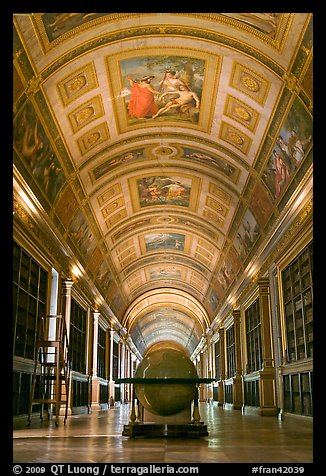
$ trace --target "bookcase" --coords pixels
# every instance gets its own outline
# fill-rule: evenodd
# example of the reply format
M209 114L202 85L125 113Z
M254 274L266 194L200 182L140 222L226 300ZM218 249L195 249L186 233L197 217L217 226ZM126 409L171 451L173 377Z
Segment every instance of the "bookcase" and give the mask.
M221 357L220 340L218 340L215 344L215 376L216 380L220 380L221 376L220 374L221 372Z
M313 374L312 371L297 373L283 375L284 401L284 411L301 415L312 416L313 414L313 403L312 399L313 391Z
M312 243L304 249L301 254L286 267L282 272L282 283L284 311L286 334L286 354L287 362L293 362L312 357L313 353L313 297L312 274L313 269L312 254Z
M72 370L85 374L86 370L86 335L87 315L87 311L85 310L72 298L71 303L71 310L70 333L70 346L71 350Z
M261 331L261 325L259 305L259 299L257 299L245 312L246 339L247 351L247 373L251 373L258 370L262 368L262 354Z
M22 248L14 241L13 244L13 307L14 329L14 355L28 359L34 360L35 347L37 332L37 322L38 318L46 313L47 293L48 273Z
M226 332L226 343L227 365L227 374L228 378L232 377L234 376L236 372L235 361L235 346L234 329L234 325L232 325Z
M105 379L107 377L106 360L106 332L99 324L98 326L98 339L97 360L97 373L98 377Z

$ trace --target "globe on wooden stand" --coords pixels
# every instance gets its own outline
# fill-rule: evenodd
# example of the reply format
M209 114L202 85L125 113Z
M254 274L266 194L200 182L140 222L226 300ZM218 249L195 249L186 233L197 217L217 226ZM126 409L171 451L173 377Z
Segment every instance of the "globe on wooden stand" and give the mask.
M159 383L138 383L134 385L136 395L143 406L153 414L164 416L178 413L189 405L194 399L196 395L196 383L170 383L166 385ZM177 378L181 379L188 378L198 378L197 372L195 366L187 356L178 350L172 349L161 349L149 353L139 364L135 373L135 378L140 378L145 379L152 378Z
M156 350L149 351L136 369L135 377L118 379L115 383L126 383L133 384L131 403L131 411L129 424L124 426L122 435L134 438L138 436L153 437L184 437L197 438L208 435L207 427L200 419L198 404L198 387L200 383L210 383L215 379L207 378L199 378L195 367L187 355L178 350L167 347ZM191 405L193 401L193 415L191 421ZM137 401L137 413L135 405L135 397Z

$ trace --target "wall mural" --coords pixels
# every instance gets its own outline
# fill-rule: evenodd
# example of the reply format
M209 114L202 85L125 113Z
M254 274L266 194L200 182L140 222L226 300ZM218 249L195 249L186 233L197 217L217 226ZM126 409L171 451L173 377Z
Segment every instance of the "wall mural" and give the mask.
M161 266L157 268L153 269L150 270L150 278L151 280L158 279L181 279L181 274L180 269L175 266L171 265L166 265L168 266Z
M151 220L150 221L150 217L145 219L141 219L127 225L117 232L113 234L111 238L113 242L114 243L124 236L128 233L149 224Z
M256 241L258 237L260 229L258 223L249 209L247 209L244 216L241 224L239 228L234 241L234 245L243 262L252 248Z
M189 121L193 123L198 123L205 69L205 61L201 59L182 56L165 56L149 56L120 60L120 72L123 79L125 88L123 92L128 116L129 124L137 123L141 120L153 119L157 122L166 121Z
M215 289L213 288L207 300L207 302L211 310L211 314L214 314L220 302L220 298L217 293Z
M123 298L118 287L114 281L111 286L107 295L106 300L109 303L110 307L117 317L118 319L121 318L123 312L125 307L124 299Z
M14 65L13 72L13 103L15 104L17 100L22 94L24 91L24 86L22 82L15 66Z
M166 176L151 176L149 177L145 177L137 180L137 186L138 190L140 207L142 208L154 205L177 205L189 208L192 180L184 177Z
M213 154L208 154L201 151L197 149L187 147L183 147L183 153L180 158L185 158L190 159L196 161L200 163L213 165L218 171L224 175L230 180L235 183L237 182L240 173L239 169L231 164L225 160Z
M90 228L81 210L79 210L71 221L68 232L76 247L84 258L87 261L93 252L95 248L96 244L93 233Z
M61 221L65 228L67 228L71 220L71 218L75 213L78 207L78 202L72 189L68 184L57 203L55 210L57 215Z
M185 256L179 255L168 254L164 256L166 261L177 263L196 270L202 274L202 275L207 276L207 270L204 266ZM150 265L156 262L162 262L162 256L158 255L159 256L151 256L147 258L142 258L141 263L143 267ZM129 267L125 269L125 276L126 276L134 271L139 268L140 264L140 260L136 260L138 261L134 263L129 266Z
M147 252L151 251L166 250L173 250L184 251L185 241L185 235L177 233L159 233L155 234L145 235L145 244Z
M231 246L228 253L225 261L222 267L221 271L227 281L228 285L231 283L236 276L240 269L242 263L238 254L234 247L235 246Z
M261 183L257 183L256 187L252 195L250 203L250 208L261 226L264 227L268 221L273 211L273 205L269 197L267 192Z
M49 41L50 42L67 33L73 29L77 27L86 23L86 22L102 16L107 15L107 13L46 13L41 16L42 22Z
M276 35L277 29L279 24L282 17L282 13L222 13L222 15L232 18L250 26L265 34L271 36L273 39Z
M65 182L65 176L51 144L40 121L32 103L28 101L17 116L14 123L13 137L14 147L21 158L34 177L37 183L49 200L51 204L53 204L59 191Z
M93 169L93 173L95 180L97 180L110 171L120 165L125 163L125 162L137 159L144 159L144 148L140 148L135 150L126 152L113 157L107 160Z
M95 278L98 282L99 283L102 290L106 291L109 287L112 282L112 276L110 272L105 261L103 261L99 267Z
M296 98L281 128L280 132L262 176L263 180L270 191L274 200L277 201L284 193L311 145L312 139L312 119L301 101Z

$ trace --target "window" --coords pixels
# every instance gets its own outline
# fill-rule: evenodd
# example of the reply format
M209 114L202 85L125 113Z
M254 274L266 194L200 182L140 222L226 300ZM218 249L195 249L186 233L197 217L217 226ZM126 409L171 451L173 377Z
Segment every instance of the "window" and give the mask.
M247 351L247 373L251 373L258 370L262 369L262 356L261 333L261 326L259 304L259 299L257 299L245 312L246 337Z
M29 255L15 242L13 244L13 311L14 333L14 355L34 360L37 330L37 322L39 317L46 314L48 273Z
M227 372L228 378L232 377L234 376L236 372L235 363L235 350L234 329L234 325L232 325L226 332L226 341L227 363Z
M286 335L287 361L291 362L311 357L313 352L313 312L312 308L313 304L312 273L312 242L293 262L282 271L282 279L283 299L286 330Z

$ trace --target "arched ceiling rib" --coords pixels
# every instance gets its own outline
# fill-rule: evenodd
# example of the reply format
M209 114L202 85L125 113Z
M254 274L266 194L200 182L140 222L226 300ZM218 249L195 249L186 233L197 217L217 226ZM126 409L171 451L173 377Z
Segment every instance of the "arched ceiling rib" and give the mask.
M249 256L279 213L282 193L275 186L272 150L285 154L277 138L281 132L289 138L291 124L303 141L303 156L289 157L289 184L299 168L304 174L303 159L311 149L311 99L309 78L312 54L310 14L304 13L175 14L143 13L104 14L94 13L40 13L29 15L14 15L14 80L15 88L14 153L17 166L49 215L54 230L73 250L85 274L95 285L101 298L124 325L141 353L152 344L166 339L183 345L190 354L198 344L202 331L213 322L230 286L234 286L244 270ZM130 117L129 108L133 93L129 77L137 80L152 74L151 86L162 94L165 90L160 83L168 69L173 71L195 96L181 108L168 110L153 119L154 113L138 113L139 117ZM182 302L177 309L166 302L166 289L170 290L171 303L178 294ZM164 107L166 97L153 96L157 109ZM191 308L195 302L203 303L198 316ZM148 295L156 298L149 308ZM201 104L197 109L194 97Z

